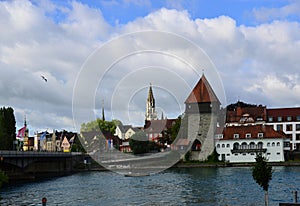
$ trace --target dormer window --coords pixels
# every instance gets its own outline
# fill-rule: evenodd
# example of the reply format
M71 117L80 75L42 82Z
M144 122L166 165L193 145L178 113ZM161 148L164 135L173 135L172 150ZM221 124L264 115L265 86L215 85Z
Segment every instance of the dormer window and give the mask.
M239 139L239 134L234 134L233 138L237 139L238 137Z
M263 138L263 133L258 133L258 137L257 135L258 138Z
M247 133L245 137L247 138L251 138L251 133Z

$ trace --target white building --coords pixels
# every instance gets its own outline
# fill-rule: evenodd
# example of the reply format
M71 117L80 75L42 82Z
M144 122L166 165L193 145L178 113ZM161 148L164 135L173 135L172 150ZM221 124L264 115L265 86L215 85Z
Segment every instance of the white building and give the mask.
M290 150L300 150L300 107L296 108L283 108L271 109L267 109L267 116L268 116L267 120L267 124L273 126L274 130L284 132L290 140Z
M219 155L219 160L221 160L233 163L243 162L255 162L256 153L261 153L267 157L268 161L273 162L283 162L285 159L285 151L289 151L289 139L286 139L284 134L281 133L274 130L272 126L260 124L258 125L249 125L231 126L225 127L223 131L216 133L215 138L215 142L216 150Z

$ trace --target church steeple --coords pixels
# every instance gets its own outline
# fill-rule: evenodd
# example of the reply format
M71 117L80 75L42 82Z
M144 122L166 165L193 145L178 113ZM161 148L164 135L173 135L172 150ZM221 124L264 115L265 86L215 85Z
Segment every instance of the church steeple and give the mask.
M146 114L145 116L146 120L155 120L157 119L157 115L155 109L155 101L152 89L152 85L150 82L150 86L149 88L147 101L146 106Z

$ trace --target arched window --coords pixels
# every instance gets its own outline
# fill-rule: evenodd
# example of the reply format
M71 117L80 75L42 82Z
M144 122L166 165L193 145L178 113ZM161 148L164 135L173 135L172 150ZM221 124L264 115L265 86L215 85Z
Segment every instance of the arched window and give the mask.
M220 148L220 144L217 144L217 148Z
M225 144L222 144L222 148L225 148Z
M247 143L245 142L243 142L241 146L242 146L242 149L247 149Z
M280 142L277 142L277 146L280 146Z
M233 145L233 149L235 150L239 149L239 143L235 142Z
M275 146L275 142L272 142L272 146L274 147Z
M255 149L255 144L256 143L252 142L248 145L250 145L250 149Z
M267 145L267 147L270 147L270 142L268 142Z
M192 151L200 151L201 149L201 142L197 139L196 139L193 144L192 147Z
M227 144L226 147L229 148L230 146L230 144Z
M263 143L262 142L258 142L257 147L258 149L262 149L263 147Z

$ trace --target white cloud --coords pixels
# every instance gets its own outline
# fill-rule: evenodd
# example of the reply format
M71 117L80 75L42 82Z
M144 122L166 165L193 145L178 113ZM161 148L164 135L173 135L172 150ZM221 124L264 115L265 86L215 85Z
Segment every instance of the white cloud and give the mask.
M163 8L123 25L111 26L107 23L99 9L93 8L81 3L73 2L67 7L54 5L50 1L33 4L28 1L1 1L0 6L0 28L6 28L0 35L0 64L1 76L0 87L1 105L12 106L16 112L18 127L23 125L23 117L26 112L28 122L33 130L47 128L74 130L72 122L72 97L74 84L81 66L94 49L108 40L121 34L149 30L165 31L180 35L195 43L206 52L218 69L222 77L229 104L238 99L254 103L270 106L292 106L299 105L300 66L300 27L299 22L275 21L255 26L238 26L235 20L227 16L222 16L206 19L192 19L188 11ZM188 88L193 86L199 78L176 58L163 55L149 55L141 54L126 58L114 66L107 75L105 90L99 93L92 92L91 84L83 85L86 96L92 93L95 97L96 110L100 108L102 99L105 99L106 116L112 115L111 106L115 108L123 108L130 112L130 116L123 115L125 124L134 123L143 115L149 82L153 82L155 96L157 100L156 105L169 117L177 117L184 102L179 102L179 106L170 107L176 100L164 101L169 96L184 100L189 93ZM157 39L162 48L167 45L166 52L172 53L176 51L177 57L190 57L189 61L193 64L193 56L195 52L185 47L183 43L175 42L171 45L172 39L168 39L164 42ZM135 39L125 42L120 46L106 50L107 54L127 51L126 49L143 46L147 48L151 46L147 40L155 37L148 36L143 39ZM107 98L112 92L123 93L122 98L113 104ZM180 80L179 76L188 82L185 89L177 89ZM62 13L64 17L58 20L50 14ZM101 66L108 62L108 59L100 59L96 63ZM285 13L296 13L293 9L294 2ZM139 72L143 67L147 76L142 77ZM151 66L158 70L152 74L148 73ZM40 78L42 74L48 79L47 83ZM89 78L100 79L94 74L90 74ZM159 86L163 89L174 88L159 92ZM206 70L205 75L214 76ZM83 104L86 98L81 98Z
M292 1L288 4L284 6L277 8L264 7L260 8L253 9L252 13L253 11L254 16L258 21L263 22L264 22L276 19L284 19L289 17L290 16L295 16L299 17L300 15L300 2L296 0L297 1Z

